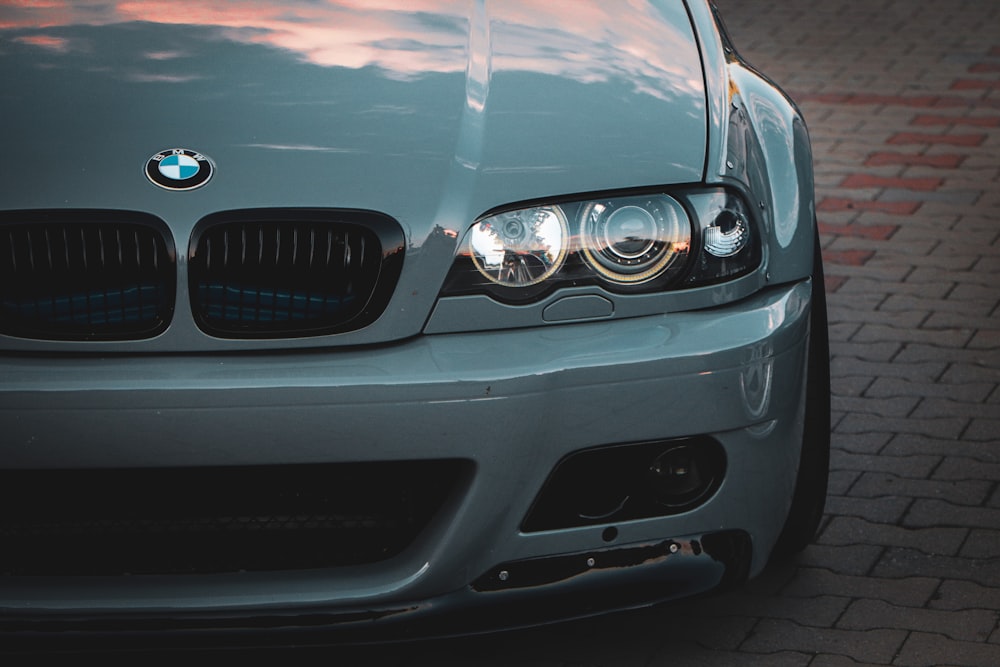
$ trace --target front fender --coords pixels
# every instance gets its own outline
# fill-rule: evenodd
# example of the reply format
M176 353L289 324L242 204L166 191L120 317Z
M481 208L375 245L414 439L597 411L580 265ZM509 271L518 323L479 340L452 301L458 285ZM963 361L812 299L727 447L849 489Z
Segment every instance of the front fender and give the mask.
M743 189L759 211L764 230L764 254L768 278L772 284L807 278L812 272L812 246L815 233L815 199L811 146L805 121L799 109L779 87L757 71L738 54L716 9L706 0L688 0L688 8L699 37L708 98L709 138L704 177L707 183L727 183Z

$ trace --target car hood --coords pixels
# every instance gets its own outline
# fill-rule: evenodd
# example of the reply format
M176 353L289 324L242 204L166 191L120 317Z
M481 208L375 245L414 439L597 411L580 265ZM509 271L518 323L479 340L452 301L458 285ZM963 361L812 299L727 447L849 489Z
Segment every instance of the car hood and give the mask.
M401 222L409 248L404 280L429 279L434 271L412 273L419 249L443 230L454 240L484 211L513 202L590 191L697 181L703 177L707 134L704 84L697 43L682 2L650 3L627 13L609 3L458 2L377 3L292 1L211 3L180 0L169 2L0 3L0 69L5 160L0 161L0 209L81 208L142 210L168 222L181 255L196 221L214 211L257 207L339 207L379 210ZM168 192L147 181L143 166L152 155L169 148L186 148L209 156L216 168L211 183L190 192ZM413 333L426 311L384 337Z

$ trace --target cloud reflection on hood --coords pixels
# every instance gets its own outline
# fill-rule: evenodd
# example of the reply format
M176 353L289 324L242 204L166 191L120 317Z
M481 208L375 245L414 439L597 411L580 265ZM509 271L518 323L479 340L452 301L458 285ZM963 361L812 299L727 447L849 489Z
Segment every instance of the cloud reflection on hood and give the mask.
M404 2L347 0L267 2L260 0L240 0L224 3L195 0L175 0L169 3L54 0L28 3L23 0L0 0L0 29L32 32L17 39L52 52L70 53L75 43L65 35L66 28L136 22L196 26L214 29L217 38L242 43L264 45L294 54L299 60L325 67L363 68L370 65L382 69L386 77L403 80L427 74L464 72L474 57L489 57L493 71L529 71L571 79L584 83L627 80L643 93L659 96L671 89L698 90L701 84L688 69L674 64L662 45L672 41L655 7L639 2L629 13L610 3L554 1L544 5L526 0L510 0L485 4L491 39L488 54L470 54L470 26L476 3L463 0L410 0ZM150 51L144 55L151 60L164 60L179 56L172 52ZM624 14L633 17L626 23L621 22Z

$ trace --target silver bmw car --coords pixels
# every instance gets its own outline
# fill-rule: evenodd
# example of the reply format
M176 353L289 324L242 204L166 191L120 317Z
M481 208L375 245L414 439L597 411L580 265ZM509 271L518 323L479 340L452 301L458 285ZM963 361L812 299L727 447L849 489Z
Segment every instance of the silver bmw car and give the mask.
M0 0L0 137L0 611L0 642L90 642L110 636L155 641L363 641L485 631L640 606L738 584L811 541L823 511L829 455L829 352L808 132L794 103L736 53L715 9L705 0L629 2L504 0L141 2L28 3Z

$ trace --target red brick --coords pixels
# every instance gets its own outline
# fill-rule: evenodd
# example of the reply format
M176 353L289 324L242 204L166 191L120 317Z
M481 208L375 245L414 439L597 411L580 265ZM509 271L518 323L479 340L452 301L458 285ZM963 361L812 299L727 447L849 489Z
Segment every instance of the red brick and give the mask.
M917 96L885 95L881 94L865 93L865 94L853 94L848 101L849 104L862 105L882 105L897 106L930 107L938 100L938 96Z
M904 144L932 144L962 146L978 146L983 144L987 138L987 134L965 134L961 135L941 134L933 134L904 132L893 135L886 143L895 145Z
M825 291L828 293L835 293L847 280L847 276L840 276L825 274L824 281Z
M922 203L915 201L886 202L880 201L855 200L846 198L824 198L818 206L818 210L830 212L850 210L873 211L899 215L909 215L915 213Z
M861 266L867 263L874 255L874 251L854 249L856 250L833 251L823 250L824 262L834 265L857 266Z
M920 155L886 152L876 152L869 156L865 162L865 166L903 165L912 166L924 166L951 169L958 168L967 156L954 154L928 155Z
M1000 100L984 99L958 95L930 96L883 95L873 94L831 93L812 93L789 91L790 96L798 102L814 102L824 104L861 105L920 108L1000 108Z
M933 107L941 103L941 97L932 95L920 96L914 96L848 93L837 94L833 93L816 93L808 94L791 95L798 101L808 101L832 104L894 106L917 107ZM966 105L969 101L962 99Z
M791 97L798 101L807 101L830 104L840 104L847 103L852 96L849 94L818 93L798 93L790 92Z
M970 66L967 70L971 73L987 73L1000 72L1000 63L977 63Z
M950 90L987 90L1000 89L1000 81L994 81L978 79L959 79L950 86Z
M828 223L819 221L819 230L821 234L832 236L847 236L871 239L874 240L888 240L900 227L896 225L848 225Z
M1000 109L1000 100L996 99L989 99L948 96L940 98L934 107L939 108L975 108Z
M913 119L909 124L919 126L935 126L962 125L982 127L1000 127L1000 116L989 116L969 117L942 115L920 114Z
M934 191L943 184L943 179L935 178L904 178L882 177L866 174L853 174L848 176L841 182L840 187L847 188L895 188L922 191Z

